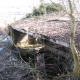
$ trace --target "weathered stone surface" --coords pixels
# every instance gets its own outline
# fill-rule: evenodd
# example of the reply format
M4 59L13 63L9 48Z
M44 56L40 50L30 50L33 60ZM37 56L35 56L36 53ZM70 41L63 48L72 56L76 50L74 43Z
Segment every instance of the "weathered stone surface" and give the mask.
M28 41L28 43L33 44L37 43L36 42L36 38L38 38L40 43L46 45L51 46L49 47L53 47L55 45L56 48L63 47L67 48L68 49L69 48L69 44L68 44L64 42L59 41L55 39L51 39L51 38L44 35L39 34L26 31L14 28L14 27L11 28L11 25L9 29L12 29L10 31L10 32L12 39L15 44L19 43L22 39L23 40L26 35L28 35L28 39L27 37L28 40L26 42Z

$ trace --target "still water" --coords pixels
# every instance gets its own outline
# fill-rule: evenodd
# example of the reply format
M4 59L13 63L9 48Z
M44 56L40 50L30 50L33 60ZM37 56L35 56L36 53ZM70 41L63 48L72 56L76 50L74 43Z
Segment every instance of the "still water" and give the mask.
M32 12L32 8L29 6L16 7L12 6L0 6L0 27L2 24L3 26L6 21L6 23L10 23L14 22L14 18L16 20L18 20L26 16L26 14Z

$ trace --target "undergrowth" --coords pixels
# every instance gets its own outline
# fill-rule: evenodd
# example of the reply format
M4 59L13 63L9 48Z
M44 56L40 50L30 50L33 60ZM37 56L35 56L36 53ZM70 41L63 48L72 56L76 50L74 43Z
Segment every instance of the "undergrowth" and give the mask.
M34 7L33 10L33 12L26 15L26 18L28 18L42 15L47 14L54 12L64 11L64 9L62 5L55 3L51 4L47 3L44 3L44 6L42 3L39 7L39 8Z

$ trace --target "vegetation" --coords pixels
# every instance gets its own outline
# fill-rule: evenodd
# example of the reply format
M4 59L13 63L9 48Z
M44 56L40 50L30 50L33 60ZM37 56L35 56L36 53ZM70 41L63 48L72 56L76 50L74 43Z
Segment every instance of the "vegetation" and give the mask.
M26 15L26 18L29 18L33 15L29 13L29 14ZM24 19L25 19L25 18L24 17Z
M63 6L59 4L53 3L54 4L46 3L48 4L44 3L46 4L41 4L39 7L39 8L34 7L33 10L32 14L27 14L26 18L30 18L32 16L38 16L51 13L53 12L57 12L63 10L64 10Z
M57 11L63 10L63 9L62 5L58 4L54 4L56 3L52 4L46 4L46 12L49 13Z
M10 25L8 28L9 28L9 34L13 40L14 48L9 50L9 49L7 50L8 47L2 44L5 42L0 42L2 48L3 45L3 51L4 49L5 53L4 52L0 50L1 56L1 60L0 58L1 64L0 62L1 67L0 74L0 80L80 80L80 76L79 74L80 70L79 65L80 67L79 61L79 57L78 52L75 46L75 33L76 25L75 18L73 14L74 13L73 8L72 0L68 0L68 1L70 12L66 12L69 14L71 21L70 41L70 45L72 53L71 55L70 48L68 47L69 48L63 46L63 47L56 45L56 43L51 46L52 44L52 42L50 43L49 42L45 40L43 41L45 44L39 44L37 41L36 43L32 45L29 43L27 45L27 41L26 42L22 44L21 41L18 45L16 41L17 46L15 46L15 42L13 37L17 38L19 37L19 41L23 39L17 35L18 34L17 31L12 30ZM35 17L33 16L38 16L51 13L53 12L57 12L62 10L63 8L60 4L56 4L55 3L51 4L41 4L39 8L35 8L34 6L33 13L27 15L26 18ZM32 40L31 37L28 36L29 41L28 42L30 41L30 39L35 42L35 40ZM23 37L25 35L23 35L19 33L19 35ZM49 47L50 46L50 50L47 50ZM16 33L16 35L13 34L13 32ZM48 44L50 44L50 45L46 45L46 42ZM63 26L62 24L61 28ZM16 53L17 56L15 56ZM26 44L26 47L23 46L25 46ZM54 42L56 42L55 40ZM7 55L6 53L7 51ZM14 52L15 54L13 54ZM74 65L74 69L73 67Z
M73 6L72 8L71 0L68 0L69 4L70 12L69 16L70 15L72 25L71 26L71 35L70 40L71 48L74 60L74 64L73 75L75 76L79 74L79 61L78 52L75 46L75 40L74 42L75 35L75 31L76 27L75 23L75 19L73 15Z
M73 10L73 5L71 0L68 0L69 5L70 13L68 13L70 17L71 21L72 26L71 24L71 30L70 43L71 50L73 55L74 63L73 76L78 76L79 72L80 72L79 67L80 63L79 65L79 59L78 52L75 46L75 40L74 42L75 34L75 28L76 30L75 19L73 13L74 13ZM59 4L52 3L54 4L43 4L45 5L41 4L39 8L34 8L33 11L32 15L34 16L38 16L43 15L46 13L48 14L53 12L57 12L65 9Z

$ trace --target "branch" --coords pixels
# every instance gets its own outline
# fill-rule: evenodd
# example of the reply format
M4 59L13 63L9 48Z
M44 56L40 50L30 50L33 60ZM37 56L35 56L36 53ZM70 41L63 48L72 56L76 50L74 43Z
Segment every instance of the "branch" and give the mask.
M74 60L74 64L73 75L76 76L79 74L79 61L78 52L75 46L75 40L74 42L75 35L75 31L76 27L75 23L75 19L73 15L73 10L72 5L70 0L68 0L70 12L69 17L70 15L71 23L71 27L72 25L71 30L70 43L71 49L73 56Z

